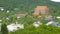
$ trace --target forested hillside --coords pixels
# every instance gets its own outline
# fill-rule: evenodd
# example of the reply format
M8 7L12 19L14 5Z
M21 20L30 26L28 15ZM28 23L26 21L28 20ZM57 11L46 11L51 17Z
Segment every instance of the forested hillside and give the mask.
M34 12L33 11L36 6L45 5L49 7L51 9L50 12L58 13L59 15L60 11L59 12L60 8L60 3L56 3L49 0L0 0L0 7L4 7L4 8L12 10L11 9L13 10L13 8L19 8L24 11L30 12Z

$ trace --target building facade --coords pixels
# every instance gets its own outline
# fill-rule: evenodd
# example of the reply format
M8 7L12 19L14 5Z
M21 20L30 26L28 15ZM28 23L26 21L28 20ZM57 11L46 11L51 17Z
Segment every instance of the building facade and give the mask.
M49 8L46 6L37 6L34 11L33 15L36 16L43 14L48 14L49 12Z

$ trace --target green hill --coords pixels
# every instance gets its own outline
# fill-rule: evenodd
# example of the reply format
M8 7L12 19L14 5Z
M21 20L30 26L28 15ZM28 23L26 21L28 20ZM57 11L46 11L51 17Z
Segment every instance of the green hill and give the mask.
M35 7L39 5L44 5L48 6L51 10L52 11L56 12L57 14L57 12L60 13L60 3L56 3L49 0L0 0L0 5L1 7L5 7L7 9L11 9L16 8L16 7L21 9L21 10L33 12L29 10L34 10Z

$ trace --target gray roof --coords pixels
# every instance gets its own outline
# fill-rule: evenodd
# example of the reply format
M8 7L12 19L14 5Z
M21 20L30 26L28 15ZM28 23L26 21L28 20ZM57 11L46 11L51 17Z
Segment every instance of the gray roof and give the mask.
M58 22L53 22L51 25L60 27L60 23Z

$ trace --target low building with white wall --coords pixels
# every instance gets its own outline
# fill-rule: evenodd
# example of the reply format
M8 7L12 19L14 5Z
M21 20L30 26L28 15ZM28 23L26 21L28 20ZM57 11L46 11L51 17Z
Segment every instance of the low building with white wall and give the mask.
M8 31L14 31L19 29L17 28L24 29L24 25L22 24L16 24L12 23L14 24L7 25Z
M43 24L39 21L36 22L35 23L34 21L33 26L38 27Z

